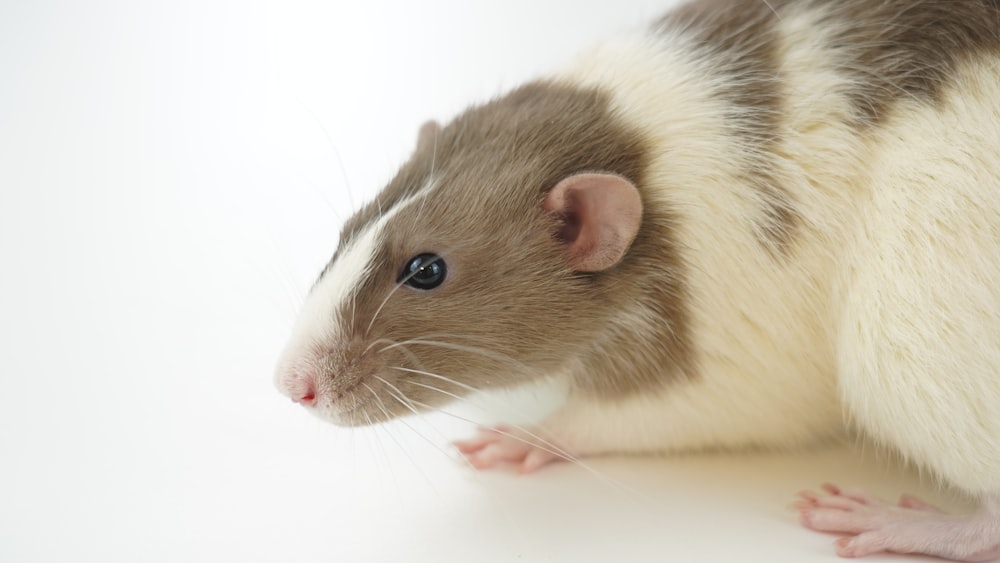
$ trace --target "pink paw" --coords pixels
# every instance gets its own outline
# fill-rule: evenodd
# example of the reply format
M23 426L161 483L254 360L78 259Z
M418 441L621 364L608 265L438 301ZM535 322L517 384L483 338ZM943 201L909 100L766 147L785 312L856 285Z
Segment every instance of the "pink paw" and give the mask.
M1000 555L1000 526L995 515L982 511L970 516L953 516L910 495L903 495L897 504L891 504L856 490L845 490L831 484L823 484L824 494L807 491L798 493L801 500L792 505L799 511L801 523L809 529L846 535L835 542L837 554L843 557L860 557L881 552L922 554L964 561L987 561Z
M518 473L530 473L553 461L569 459L568 455L556 446L528 432L516 430L506 426L498 426L491 428L480 428L474 438L455 442L456 447L466 458L472 466L478 469L484 469L493 467L500 463L510 463L517 464Z

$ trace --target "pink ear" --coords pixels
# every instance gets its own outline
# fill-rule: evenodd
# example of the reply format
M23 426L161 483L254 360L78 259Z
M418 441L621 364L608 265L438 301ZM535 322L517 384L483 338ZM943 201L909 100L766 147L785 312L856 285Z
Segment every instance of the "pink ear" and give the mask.
M418 133L418 146L423 146L427 144L433 145L440 130L440 125L434 120L429 120L422 124Z
M549 192L543 204L545 211L558 215L564 221L557 237L566 245L570 264L576 271L593 272L604 270L619 263L637 235L642 217L642 201L637 188L626 179L616 175L601 173L580 173L563 179Z

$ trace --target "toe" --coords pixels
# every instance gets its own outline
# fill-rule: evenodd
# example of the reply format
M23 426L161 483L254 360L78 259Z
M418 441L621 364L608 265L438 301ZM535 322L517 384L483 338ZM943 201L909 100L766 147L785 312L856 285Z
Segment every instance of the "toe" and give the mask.
M821 496L813 491L807 490L803 490L795 494L805 501L811 503L817 503Z
M831 495L850 499L864 505L869 505L880 504L883 502L857 489L844 489L834 484L826 483L822 485L823 490Z
M467 460L475 469L486 469L495 466L500 460L496 448L489 445L466 455Z
M830 483L822 483L821 488L827 493L833 495L838 495L841 493L841 489L837 485Z
M458 440L453 442L453 444L461 454L471 454L480 451L488 445L488 442L480 440Z
M463 454L471 454L482 450L490 445L500 441L504 436L505 427L487 428L481 427L478 428L474 437L468 439L453 441L453 445Z
M537 470L543 466L554 460L559 459L559 456L546 450L535 448L526 455L518 470L522 474L531 473Z
M866 505L852 498L841 496L827 496L816 500L815 505L820 508L826 508L844 511L854 511L862 508Z
M874 532L867 532L851 537L841 538L835 542L835 550L840 557L856 558L886 551L887 549L885 534Z
M818 531L836 533L847 533L856 534L870 530L872 525L864 515L853 511L846 511L839 509L818 507L816 508L808 508L800 511L800 522L806 527Z

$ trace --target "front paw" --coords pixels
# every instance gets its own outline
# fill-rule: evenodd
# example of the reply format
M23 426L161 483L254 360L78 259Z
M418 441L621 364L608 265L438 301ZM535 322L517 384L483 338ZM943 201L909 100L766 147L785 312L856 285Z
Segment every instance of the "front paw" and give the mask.
M568 452L541 436L536 432L501 425L490 428L480 428L474 438L453 442L472 466L478 469L491 468L502 463L516 464L518 474L530 473L553 461L566 460L572 461L574 457Z

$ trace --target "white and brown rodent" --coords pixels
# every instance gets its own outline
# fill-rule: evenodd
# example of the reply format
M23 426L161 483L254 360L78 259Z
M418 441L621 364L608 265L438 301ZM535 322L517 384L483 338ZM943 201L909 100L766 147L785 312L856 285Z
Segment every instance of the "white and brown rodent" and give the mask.
M465 111L446 126L426 125L414 154L379 196L344 225L338 250L311 292L276 375L281 390L326 420L345 425L367 424L442 405L471 391L553 380L567 384L566 403L539 428L574 455L799 444L840 432L848 423L956 488L982 499L982 510L967 517L945 517L909 499L896 507L831 487L825 495L806 493L799 507L806 526L850 534L836 545L843 556L887 550L977 560L1000 556L1000 20L998 0L701 0L672 11L647 31L608 42L587 53L566 71ZM503 433L488 433L461 445L477 466L512 460L531 470L554 456Z

